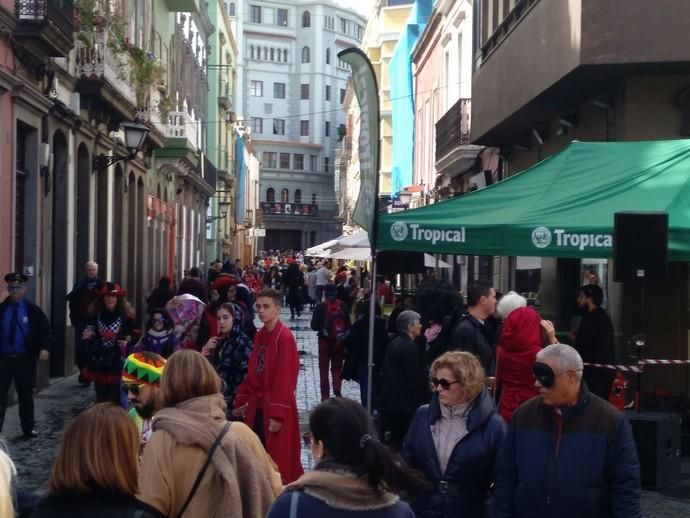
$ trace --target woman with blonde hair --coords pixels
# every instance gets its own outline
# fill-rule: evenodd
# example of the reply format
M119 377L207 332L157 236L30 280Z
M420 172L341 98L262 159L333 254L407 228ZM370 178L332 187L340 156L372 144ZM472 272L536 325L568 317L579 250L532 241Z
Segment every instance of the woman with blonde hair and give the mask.
M12 481L16 473L15 467L12 461L0 443L0 517L10 517L14 516L14 509L12 485Z
M221 380L212 365L198 351L183 350L170 355L161 379L160 395L163 408L154 417L152 424L153 432L144 452L139 479L140 498L167 516L174 517L234 518L265 517L270 505L282 489L280 476L257 436L243 423L226 421L226 401L221 392Z
M33 518L155 518L163 516L145 503L136 500L139 444L139 437L133 422L122 408L108 402L94 405L77 416L66 428L49 480L49 495L38 504Z
M485 386L485 373L478 359L469 352L452 351L442 355L433 362L429 375L434 393L430 404L422 406L417 410L404 441L401 454L409 466L423 472L431 484L419 497L412 500L411 506L418 518L481 518L489 515L486 507L493 478L495 458L505 434L505 424L498 414Z

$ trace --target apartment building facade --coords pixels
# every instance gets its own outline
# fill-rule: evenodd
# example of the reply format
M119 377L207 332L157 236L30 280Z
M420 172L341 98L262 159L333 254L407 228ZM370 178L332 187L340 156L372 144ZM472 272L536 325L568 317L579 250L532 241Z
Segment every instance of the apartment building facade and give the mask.
M238 116L250 129L255 152L261 163L259 193L261 218L267 235L259 241L259 247L266 249L303 249L333 237L340 232L334 183L335 171L335 151L345 120L341 107L350 73L349 67L337 58L338 52L348 47L358 47L363 36L365 22L362 17L328 0L316 1L244 1L236 3L235 9L246 15L237 17L240 81L237 90Z

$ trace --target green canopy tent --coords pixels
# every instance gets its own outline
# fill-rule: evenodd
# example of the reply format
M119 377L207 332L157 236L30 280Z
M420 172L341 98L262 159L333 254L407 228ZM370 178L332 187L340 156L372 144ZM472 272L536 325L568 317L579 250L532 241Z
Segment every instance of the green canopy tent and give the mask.
M380 216L377 249L456 254L577 258L612 258L614 213L624 211L659 211L669 213L669 261L690 261L690 140L640 142L573 142L558 153L528 169L490 187L422 208Z

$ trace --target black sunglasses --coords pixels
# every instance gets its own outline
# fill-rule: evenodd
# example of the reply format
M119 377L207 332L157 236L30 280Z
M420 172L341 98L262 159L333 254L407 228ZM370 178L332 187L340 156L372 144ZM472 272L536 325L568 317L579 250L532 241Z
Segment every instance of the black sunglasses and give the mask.
M126 390L134 395L139 395L139 393L144 384L128 383L124 383L123 385Z
M449 390L451 386L460 382L459 380L453 381L449 381L443 378L439 379L435 377L431 379L431 383L434 388L438 388L439 386L444 390Z

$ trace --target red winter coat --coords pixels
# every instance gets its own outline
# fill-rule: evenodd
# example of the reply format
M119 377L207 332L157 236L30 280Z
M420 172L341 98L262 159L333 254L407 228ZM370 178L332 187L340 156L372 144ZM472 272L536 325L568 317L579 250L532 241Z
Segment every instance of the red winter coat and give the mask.
M299 422L295 393L299 371L299 361L296 343L291 331L279 321L273 331L268 332L263 328L257 332L249 362L247 376L238 388L234 403L235 408L248 404L247 411L244 421L248 426L253 428L257 410L261 409L263 416L263 429L266 440L266 450L278 466L284 485L293 482L303 474L301 462L301 448ZM274 419L282 423L281 429L274 433L268 431L269 419Z
M500 399L498 411L501 416L507 422L511 419L513 412L524 402L538 394L537 390L534 386L534 379L532 370L536 356L542 347L542 336L539 316L533 309L525 307L516 309L509 314L502 327L497 356L496 386L500 388Z

